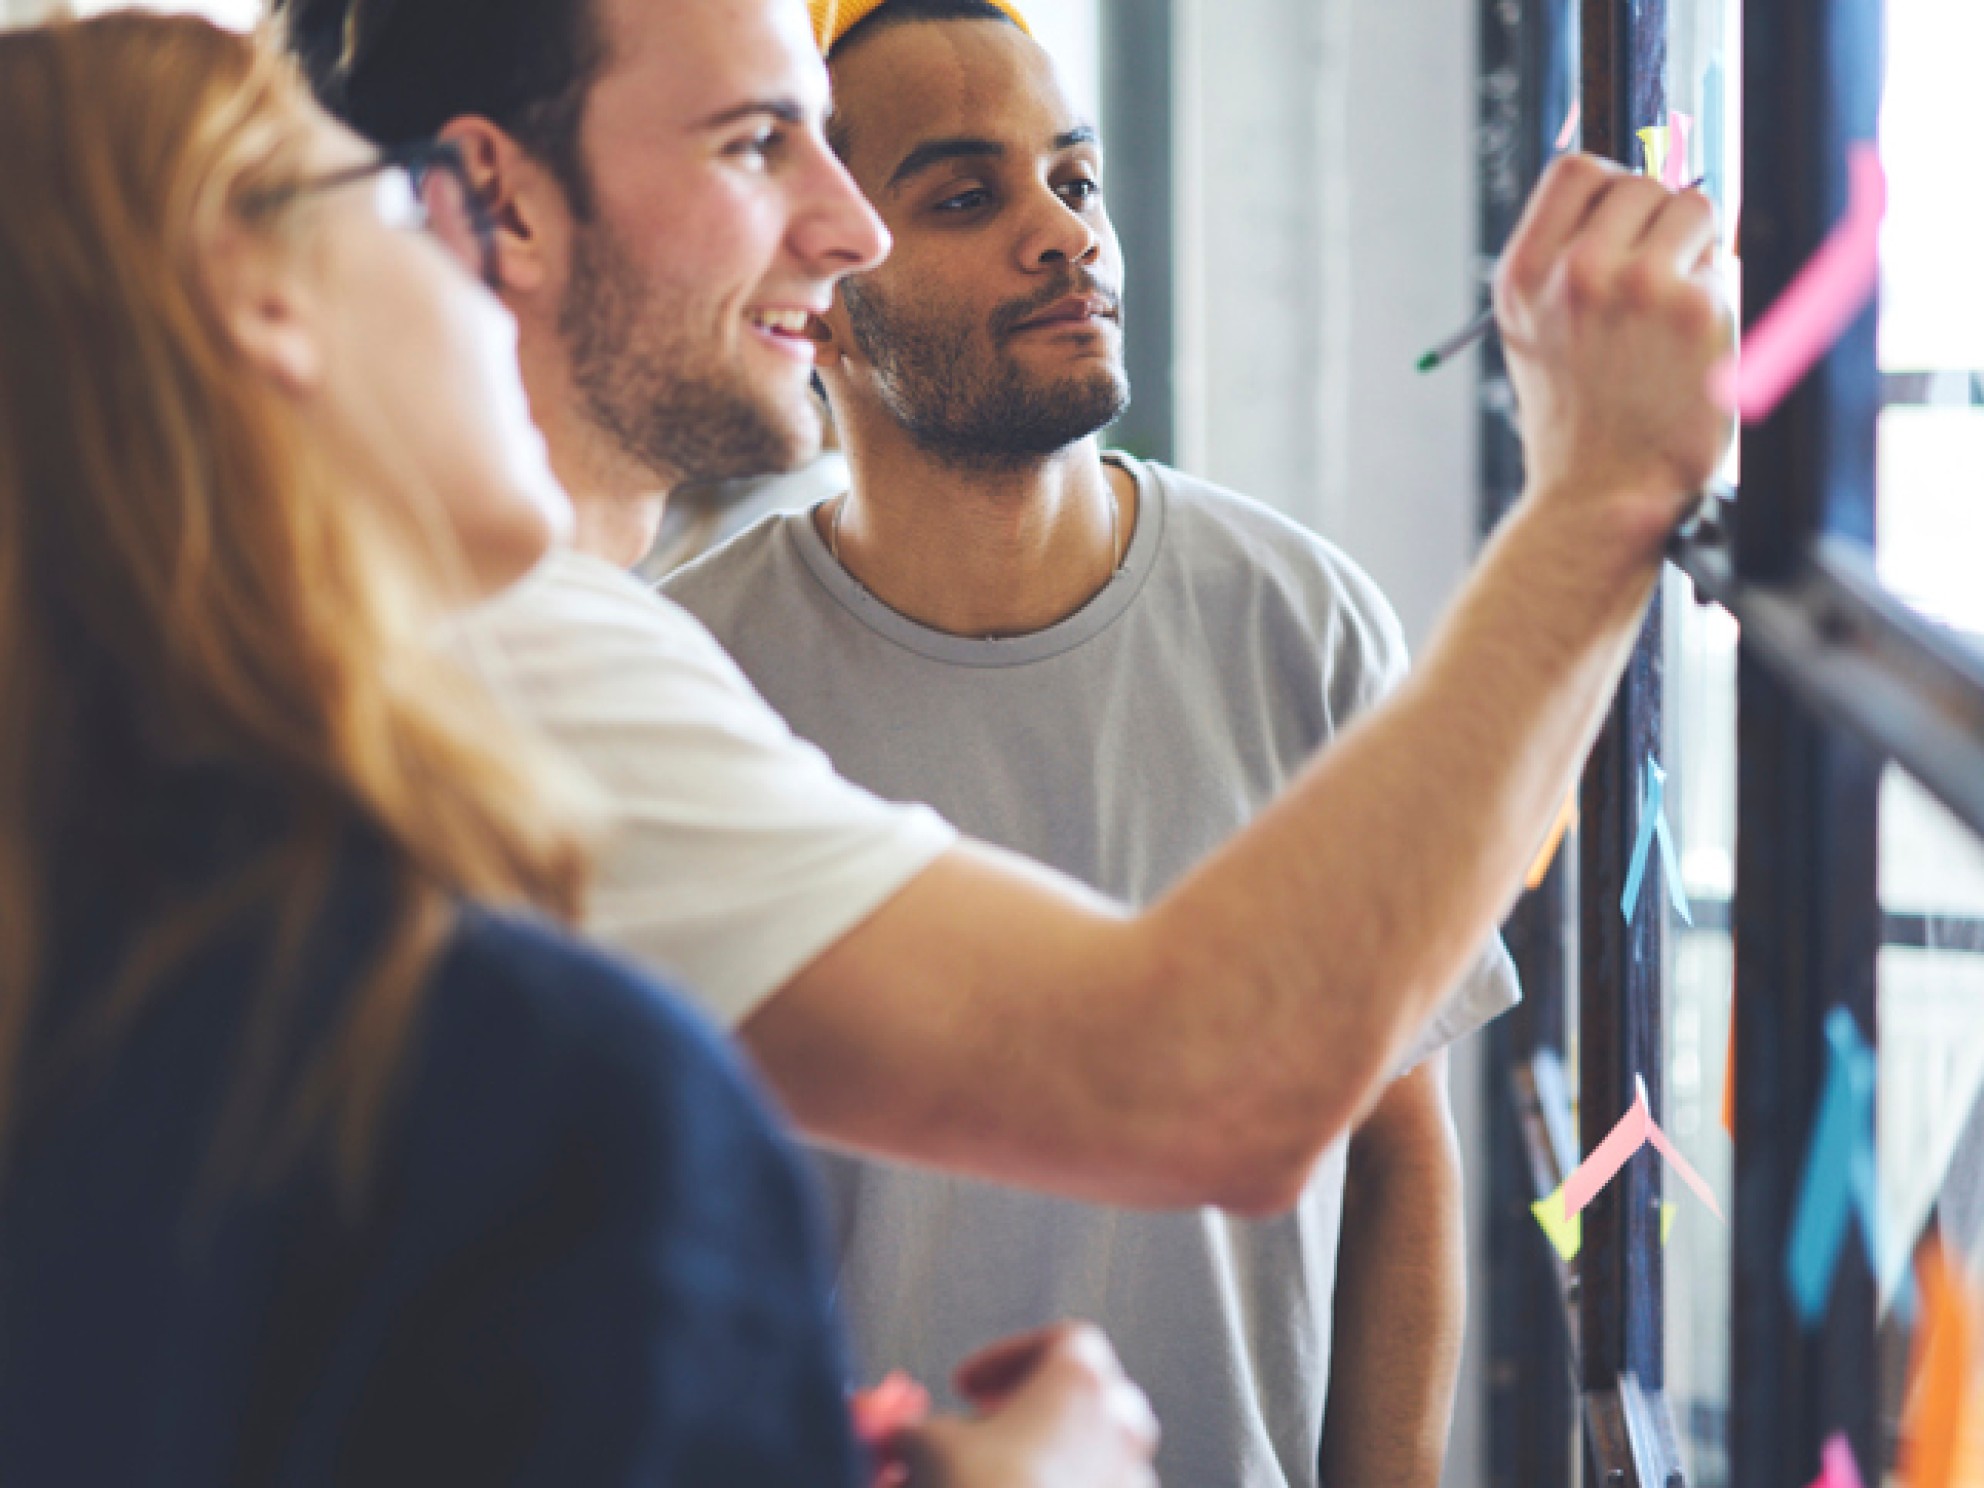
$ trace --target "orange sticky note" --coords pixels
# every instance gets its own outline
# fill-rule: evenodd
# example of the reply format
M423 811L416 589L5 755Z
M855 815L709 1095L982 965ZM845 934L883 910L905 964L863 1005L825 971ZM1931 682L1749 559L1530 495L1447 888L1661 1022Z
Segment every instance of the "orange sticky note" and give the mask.
M1546 838L1525 879L1525 887L1533 891L1540 886L1547 875L1566 835L1578 822L1577 788L1575 784L1567 796Z
M1938 1244L1924 1250L1919 1266L1923 1302L1913 1347L1910 1397L1903 1424L1902 1480L1911 1488L1957 1488L1976 1483L1975 1477L1961 1476L1964 1456L1975 1454L1977 1424L1973 1407L1977 1388L1971 1376L1978 1322L1965 1279L1948 1264Z
M1730 1139L1734 1140L1736 1057L1736 1015L1732 990L1729 1032L1726 1046L1725 1073L1721 1117L1723 1126Z

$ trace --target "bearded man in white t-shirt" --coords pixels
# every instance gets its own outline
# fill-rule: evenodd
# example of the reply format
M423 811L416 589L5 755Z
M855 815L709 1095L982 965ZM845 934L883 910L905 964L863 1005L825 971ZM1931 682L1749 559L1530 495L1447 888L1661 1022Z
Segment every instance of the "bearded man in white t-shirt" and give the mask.
M827 312L837 282L882 260L888 236L826 144L827 77L801 0L397 0L324 25L327 98L382 143L442 134L460 144L496 231L493 278L517 317L526 389L578 514L578 544L491 612L485 630L518 703L592 768L620 811L592 914L600 935L689 983L740 1036L798 1124L817 1138L1098 1203L1281 1212L1301 1199L1317 1161L1369 1111L1442 1012L1503 913L1598 724L1657 577L1664 540L1727 445L1728 419L1707 398L1708 371L1729 345L1727 316L1707 270L1715 229L1707 202L1583 158L1552 169L1505 258L1497 302L1525 423L1530 488L1414 672L1238 833L1146 907L1133 911L1063 875L958 835L924 808L892 806L844 781L772 714L701 625L625 576L650 544L668 489L689 476L717 477L798 463L816 446L809 317Z

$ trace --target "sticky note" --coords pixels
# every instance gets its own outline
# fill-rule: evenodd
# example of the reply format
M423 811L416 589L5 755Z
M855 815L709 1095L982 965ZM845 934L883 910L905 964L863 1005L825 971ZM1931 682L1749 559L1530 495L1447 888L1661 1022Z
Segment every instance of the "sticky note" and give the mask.
M1810 1488L1864 1488L1864 1482L1861 1476L1849 1442L1844 1433L1836 1433L1826 1442L1821 1455L1821 1472Z
M1643 147L1643 174L1654 179L1665 181L1668 150L1668 125L1655 125L1636 130Z
M1555 150L1560 153L1569 150L1578 136L1581 123L1581 100L1573 99L1554 145Z
M1564 1189L1561 1185L1554 1193L1530 1206L1547 1238L1565 1261L1574 1260L1581 1248L1582 1230L1582 1214L1567 1214L1564 1201ZM1669 1242L1679 1206L1669 1200L1661 1204L1660 1236L1663 1246Z
M1913 1342L1908 1401L1903 1420L1902 1481L1910 1488L1956 1488L1969 1481L1965 1457L1974 1454L1976 1383L1971 1376L1979 1325L1976 1304L1961 1273L1950 1266L1939 1244L1925 1249L1920 1266L1921 1316Z
M1690 177L1689 161L1693 119L1688 115L1670 110L1666 134L1666 144L1660 180L1672 190L1680 191L1687 187Z
M1578 1215L1642 1147L1650 1143L1719 1219L1723 1214L1708 1183L1695 1171L1652 1118L1643 1078L1636 1077L1636 1100L1608 1135L1563 1184L1563 1208L1568 1215Z
M1787 1280L1798 1311L1808 1329L1822 1320L1849 1222L1856 1217L1870 1263L1878 1273L1885 1263L1874 1156L1875 1059L1848 1011L1835 1007L1826 1021L1827 1071L1802 1174L1786 1259Z
M1784 293L1744 339L1739 355L1720 363L1711 374L1711 396L1751 424L1766 418L1847 329L1873 294L1878 282L1880 228L1886 212L1887 186L1876 145L1854 144L1849 159L1849 200L1845 215Z
M1563 1259L1567 1261L1574 1259L1581 1246L1581 1215L1568 1213L1564 1205L1564 1188L1560 1188L1547 1197L1532 1204L1531 1208L1545 1234Z
M1538 888L1545 879L1566 835L1578 823L1578 793L1575 784L1568 794L1543 844L1525 877L1525 887L1532 891Z
M1628 923L1633 922L1652 849L1658 844L1670 901L1679 917L1692 925L1691 911L1681 880L1678 857L1664 810L1665 771L1650 757L1646 762L1638 831L1621 899L1621 911Z
M1732 990L1729 1031L1726 1049L1721 1118L1723 1127L1727 1135L1734 1141L1736 1060L1736 1012Z

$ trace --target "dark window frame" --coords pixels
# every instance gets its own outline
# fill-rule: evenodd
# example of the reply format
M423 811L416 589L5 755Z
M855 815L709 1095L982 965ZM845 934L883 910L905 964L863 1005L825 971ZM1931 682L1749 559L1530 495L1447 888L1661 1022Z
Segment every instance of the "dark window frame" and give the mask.
M1885 1466L1873 1275L1857 1246L1845 1248L1825 1322L1809 1334L1794 1316L1782 1268L1797 1183L1823 1076L1823 1020L1838 1005L1875 1041L1875 960L1882 945L1922 944L1945 921L1884 911L1877 892L1878 787L1890 763L1921 782L1968 828L1984 836L1984 657L1886 591L1874 572L1874 424L1881 407L1924 400L1923 379L1879 374L1871 308L1772 419L1746 432L1742 498L1713 510L1671 550L1702 602L1721 604L1739 621L1737 865L1734 902L1710 906L1702 928L1735 926L1737 1053L1729 1481L1751 1488L1803 1488L1816 1474L1822 1441L1844 1430L1871 1482ZM1492 1480L1551 1488L1571 1480L1570 1450L1552 1452L1578 1393L1584 1444L1597 1482L1676 1488L1687 1481L1660 1392L1660 1251L1652 1239L1660 1170L1640 1157L1588 1213L1576 1276L1556 1260L1527 1211L1603 1136L1623 1108L1622 1072L1644 1067L1651 1090L1660 1062L1659 915L1627 929L1616 912L1620 858L1636 813L1632 770L1659 734L1658 617L1644 636L1582 785L1577 976L1568 943L1572 865L1563 862L1519 905L1507 932L1534 1006L1492 1037ZM1770 127L1745 130L1744 301L1751 316L1774 301L1844 209L1847 144L1875 137L1881 79L1881 0L1745 0L1743 110ZM1528 59L1570 25L1569 0L1483 0L1483 248L1493 253L1508 233L1569 103ZM1659 119L1666 0L1580 0L1584 148L1625 160L1632 127ZM1483 521L1497 520L1521 488L1506 381L1493 354L1484 359ZM1572 1148L1562 1040L1567 996L1579 1000L1582 1130ZM1984 947L1984 926L1958 919L1965 951ZM1564 1302L1555 1321L1538 1316L1534 1301L1551 1290ZM1517 140L1521 170L1510 172L1501 151ZM1971 400L1984 402L1984 375L1971 377Z

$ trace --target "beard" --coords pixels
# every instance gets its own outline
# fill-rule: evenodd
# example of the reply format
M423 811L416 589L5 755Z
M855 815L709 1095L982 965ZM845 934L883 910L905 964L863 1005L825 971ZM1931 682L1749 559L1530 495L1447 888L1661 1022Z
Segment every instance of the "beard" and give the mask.
M571 275L559 313L559 329L571 359L574 383L587 419L623 453L655 472L665 483L771 474L792 469L818 453L820 420L803 385L782 400L724 362L720 348L700 345L683 328L694 318L643 281L645 276L603 222L583 227L575 237Z
M856 348L874 368L882 404L921 449L950 463L975 468L1007 468L1030 464L1054 455L1112 423L1129 405L1129 383L1116 358L1056 378L1030 372L1003 350L1006 337L1020 324L1070 294L1094 292L1093 281L1067 283L997 310L989 320L991 353L973 344L978 330L968 319L934 303L908 308L894 305L861 282L843 280L842 291Z

